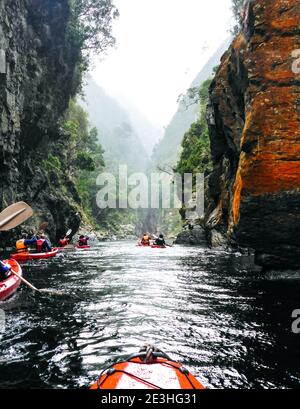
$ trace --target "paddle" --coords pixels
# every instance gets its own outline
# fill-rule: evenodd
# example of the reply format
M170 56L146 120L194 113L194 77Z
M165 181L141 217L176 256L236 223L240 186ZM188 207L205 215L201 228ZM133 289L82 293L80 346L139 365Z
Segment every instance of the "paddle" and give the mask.
M23 202L19 202L8 207L0 213L0 231L7 231L12 229L16 227L24 222L33 215L33 211L30 206Z
M49 224L48 222L43 222L39 225L38 230L40 232L45 231L46 227L47 228Z
M19 274L12 269L9 270L15 275L30 288L34 291L35 291L42 294L47 294L51 295L64 296L65 294L65 292L52 289L38 289L34 286L28 281Z

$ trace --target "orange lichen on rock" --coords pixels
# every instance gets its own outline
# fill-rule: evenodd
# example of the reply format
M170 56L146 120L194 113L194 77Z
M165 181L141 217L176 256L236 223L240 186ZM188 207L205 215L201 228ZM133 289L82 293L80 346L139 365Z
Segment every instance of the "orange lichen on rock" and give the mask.
M275 194L281 191L291 191L300 189L300 138L299 99L300 93L299 86L295 85L296 76L292 69L292 53L295 49L295 40L300 43L300 38L299 34L292 35L295 28L300 26L300 6L294 1L279 1L275 2L265 1L262 19L265 30L270 30L263 39L260 32L254 34L251 40L255 47L248 44L245 57L250 81L248 92L250 102L247 107L246 120L240 144L241 151L246 150L241 155L233 192L232 218L236 225L239 221L239 206L244 197L269 194ZM281 35L290 31L291 35Z
M300 266L300 214L299 210L300 196L300 74L294 73L295 50L300 49L300 0L252 0L247 3L243 32L237 36L222 62L211 88L209 112L208 118L213 118L209 124L214 170L211 176L212 196L216 204L224 196L222 179L227 178L226 187L230 190L228 210L229 214L223 216L221 230L227 222L228 232L235 232L235 237L239 243L263 251L273 252L278 258L282 257L283 250L292 254L299 254L298 261Z

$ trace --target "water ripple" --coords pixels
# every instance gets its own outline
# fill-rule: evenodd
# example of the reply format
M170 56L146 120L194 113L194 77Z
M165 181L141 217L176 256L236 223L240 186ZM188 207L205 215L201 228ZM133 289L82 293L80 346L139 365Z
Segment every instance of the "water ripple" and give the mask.
M297 363L299 359L299 337L291 333L291 311L298 307L299 284L273 282L262 277L247 267L247 260L240 254L191 247L187 248L179 246L162 250L139 248L130 242L100 243L89 251L69 253L51 261L31 262L24 267L25 276L38 287L62 289L76 296L60 298L35 295L24 286L11 300L0 305L6 311L7 325L0 344L0 387L13 388L61 388L86 386L97 377L100 371L116 358L136 352L138 348L146 343L153 343L189 368L209 388L299 388L300 372Z

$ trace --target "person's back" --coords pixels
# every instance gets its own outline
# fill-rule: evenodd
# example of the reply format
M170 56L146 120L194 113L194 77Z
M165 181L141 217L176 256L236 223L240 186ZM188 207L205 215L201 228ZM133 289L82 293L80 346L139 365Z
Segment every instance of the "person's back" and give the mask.
M166 244L165 240L163 235L162 234L155 240L155 244L159 246L165 246Z
M36 249L37 253L47 252L51 252L52 250L50 243L46 240L44 236L41 236L41 237L37 239L36 244Z
M142 244L145 245L150 245L150 236L145 233L142 238L141 241Z
M69 243L69 239L66 237L63 238L59 240L59 245L60 247L64 247L68 245Z
M78 245L81 246L87 246L88 244L88 240L90 239L86 236L81 235L79 238Z

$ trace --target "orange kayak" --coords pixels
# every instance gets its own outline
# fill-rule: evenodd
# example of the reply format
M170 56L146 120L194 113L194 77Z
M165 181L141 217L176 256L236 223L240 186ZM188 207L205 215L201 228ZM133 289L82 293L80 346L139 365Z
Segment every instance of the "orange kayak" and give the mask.
M92 385L89 389L187 389L206 389L198 380L179 364L173 361L166 355L162 352L153 352L150 360L146 361L146 353L145 352L130 357L125 361L113 365L108 369L103 371L97 382Z

